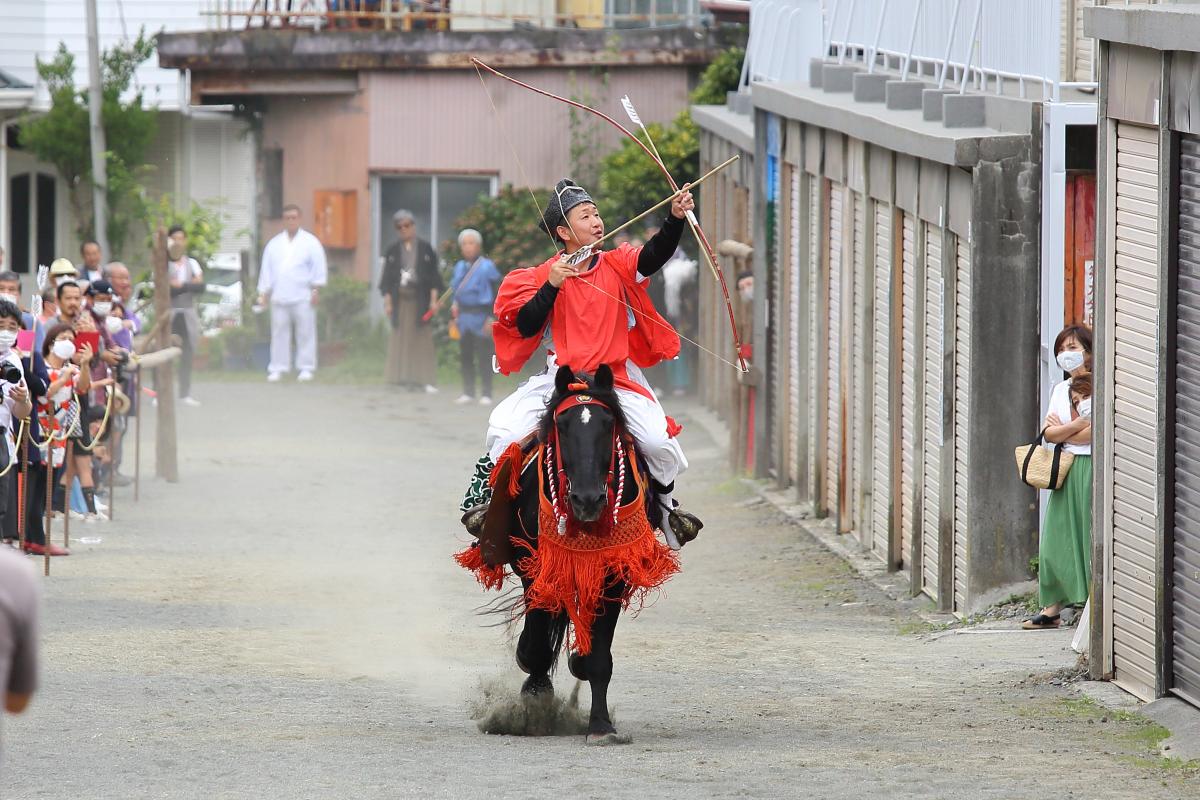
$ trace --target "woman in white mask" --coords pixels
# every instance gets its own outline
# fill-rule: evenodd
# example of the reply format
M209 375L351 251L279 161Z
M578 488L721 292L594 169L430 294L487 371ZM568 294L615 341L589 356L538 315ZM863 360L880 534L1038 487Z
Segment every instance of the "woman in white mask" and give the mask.
M1043 423L1046 441L1053 444L1063 443L1066 451L1075 456L1062 488L1052 491L1047 507L1039 544L1039 602L1042 608L1039 614L1024 622L1023 627L1032 630L1059 627L1061 609L1065 606L1083 605L1087 601L1091 581L1092 475L1091 452L1091 410L1090 389L1085 403L1077 390L1072 398L1072 383L1082 387L1092 368L1092 331L1084 325L1069 325L1058 335L1054 346L1057 363L1067 377L1052 390L1048 414Z

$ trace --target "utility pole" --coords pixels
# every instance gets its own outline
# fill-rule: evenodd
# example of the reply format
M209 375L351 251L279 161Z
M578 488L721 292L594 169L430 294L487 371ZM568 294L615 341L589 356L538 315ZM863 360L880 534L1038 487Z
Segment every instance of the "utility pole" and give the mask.
M106 143L102 122L102 77L100 69L100 54L96 0L85 0L87 32L89 77L89 112L95 239L99 244L104 258L112 258L107 239L107 219L106 196L107 177L105 153Z

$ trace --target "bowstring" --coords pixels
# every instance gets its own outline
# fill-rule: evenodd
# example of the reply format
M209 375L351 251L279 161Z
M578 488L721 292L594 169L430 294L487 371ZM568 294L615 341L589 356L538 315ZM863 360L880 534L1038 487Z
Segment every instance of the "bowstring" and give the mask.
M493 119L516 164L540 219L545 220L545 215L537 199L522 161L505 127L501 125L497 106L478 65L473 65L493 113ZM583 281L593 290L625 305L633 314L640 314L643 320L650 322L673 333L682 341L715 358L722 363L742 372L742 367L696 341L681 334L672 326L649 315L639 309L634 309L625 298L616 296L599 287L593 282ZM539 225L548 235L556 252L560 249L559 244L551 232ZM573 277L583 277L582 273Z

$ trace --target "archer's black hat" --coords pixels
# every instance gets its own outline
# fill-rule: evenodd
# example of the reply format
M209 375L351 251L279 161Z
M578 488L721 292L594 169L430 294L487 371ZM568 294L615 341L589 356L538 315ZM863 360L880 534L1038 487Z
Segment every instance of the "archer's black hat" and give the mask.
M564 178L557 183L546 204L542 224L544 230L556 237L555 231L558 226L566 224L566 216L571 209L583 203L595 203L587 191L568 178Z

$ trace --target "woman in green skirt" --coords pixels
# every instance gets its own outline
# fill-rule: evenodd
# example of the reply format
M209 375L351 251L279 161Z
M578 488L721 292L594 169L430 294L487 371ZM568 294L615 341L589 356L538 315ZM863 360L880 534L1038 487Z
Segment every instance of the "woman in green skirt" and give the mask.
M1088 600L1091 576L1092 480L1091 447L1091 402L1090 381L1084 380L1091 372L1093 340L1091 330L1084 325L1070 325L1061 332L1055 342L1056 362L1069 377L1053 388L1048 414L1044 422L1046 440L1054 444L1065 443L1065 450L1075 457L1062 487L1052 492L1046 510L1039 546L1039 601L1042 607L1040 613L1023 623L1025 629L1058 628L1063 606L1082 605Z

